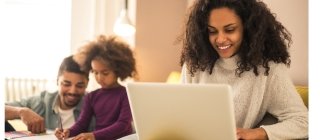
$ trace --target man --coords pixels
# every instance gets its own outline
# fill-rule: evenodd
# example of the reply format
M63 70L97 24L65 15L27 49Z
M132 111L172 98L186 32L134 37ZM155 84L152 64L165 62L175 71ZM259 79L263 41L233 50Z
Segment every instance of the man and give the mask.
M65 58L60 66L57 79L58 91L51 93L44 91L39 95L35 96L16 102L6 103L5 110L5 120L16 119L21 119L27 126L29 131L33 133L40 133L45 132L45 128L53 130L56 128L60 127L59 122L60 116L63 128L67 128L71 127L79 116L81 107L82 98L85 93L88 84L89 78L89 74L85 72L81 71L79 65L73 60L72 56L70 56ZM91 122L90 128L93 128L93 124Z

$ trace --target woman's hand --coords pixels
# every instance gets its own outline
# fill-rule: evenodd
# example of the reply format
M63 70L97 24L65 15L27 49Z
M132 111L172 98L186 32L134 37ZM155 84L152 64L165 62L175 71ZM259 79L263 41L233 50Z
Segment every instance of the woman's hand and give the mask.
M58 140L63 140L69 137L70 132L69 129L65 129L63 130L59 128L56 128L55 133L54 133Z
M267 135L264 129L263 128L247 129L241 128L237 128L237 133L236 131L237 137L238 140L245 139L260 139L260 140L264 139L268 139Z
M78 135L71 140L95 140L95 138L93 134L94 133L82 133Z

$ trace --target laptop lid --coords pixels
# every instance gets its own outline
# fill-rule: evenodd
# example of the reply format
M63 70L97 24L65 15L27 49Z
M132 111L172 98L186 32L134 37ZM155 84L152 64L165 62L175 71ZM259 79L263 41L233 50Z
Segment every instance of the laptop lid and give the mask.
M232 140L236 139L236 130L231 87L223 84L178 84L156 83L143 83L136 82L127 84L127 91L136 131L139 139L140 140L202 140L221 139Z

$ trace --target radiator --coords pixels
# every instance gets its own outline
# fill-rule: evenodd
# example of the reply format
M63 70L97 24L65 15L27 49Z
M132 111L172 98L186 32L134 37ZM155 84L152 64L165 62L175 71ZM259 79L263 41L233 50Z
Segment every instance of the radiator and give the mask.
M25 78L5 78L4 84L5 90L5 98L6 102L17 101L18 101L23 98L25 98L38 94L40 94L40 92L46 90L47 86L48 86L49 80L45 79L41 79Z

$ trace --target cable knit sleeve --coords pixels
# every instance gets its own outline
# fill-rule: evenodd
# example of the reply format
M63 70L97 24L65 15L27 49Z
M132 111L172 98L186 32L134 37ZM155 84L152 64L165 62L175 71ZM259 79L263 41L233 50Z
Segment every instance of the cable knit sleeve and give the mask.
M267 133L269 139L273 140L276 139L300 139L308 137L308 110L304 104L301 98L297 92L290 78L289 74L288 69L285 65L279 64L273 64L271 67L268 78L267 93L265 96L265 101L268 105L267 111L271 114L278 119L278 123L271 125L264 125L260 126L263 127Z

